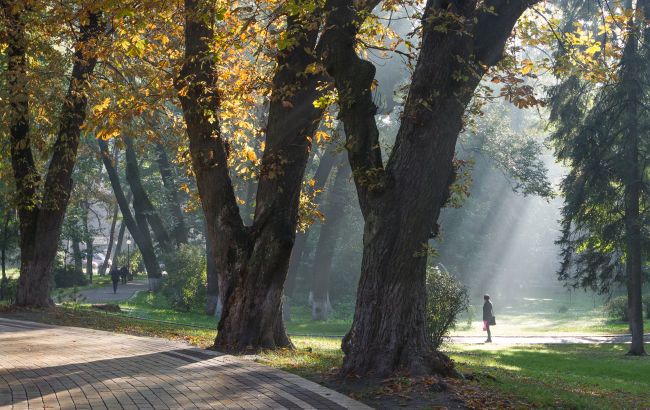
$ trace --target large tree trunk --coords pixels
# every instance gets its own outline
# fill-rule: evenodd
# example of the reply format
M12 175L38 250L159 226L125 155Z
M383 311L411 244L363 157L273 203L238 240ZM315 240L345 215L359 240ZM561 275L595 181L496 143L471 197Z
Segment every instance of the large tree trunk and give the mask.
M642 32L637 26L639 22L633 20L622 59L622 70L621 81L628 95L628 106L626 111L627 129L624 135L624 156L625 160L624 191L625 215L626 266L628 293L629 323L632 336L632 341L628 354L633 355L645 355L644 344L642 305L642 246L640 203L641 190L643 181L640 169L639 130L639 108L642 103L639 90L642 86L638 75L643 69L639 53L639 37ZM643 2L638 2L637 10L642 17L644 13Z
M98 138L98 143L100 147L101 156L117 201L123 217L123 223L128 229L142 255L145 267L149 280L150 290L155 290L162 275L161 269L160 269L146 221L142 221L146 229L141 229L133 215L129 207L129 202L124 194L120 181L118 173L112 161L107 142Z
M133 140L129 137L123 138L126 148L125 152L126 164L126 177L133 196L133 206L136 220L141 231L144 232L148 230L150 226L159 245L162 251L166 253L172 251L172 244L168 233L157 211L151 202L147 193L142 184L139 167L136 154L133 145Z
M339 228L345 213L345 207L348 200L347 190L348 180L351 174L351 168L346 161L339 166L333 185L327 199L327 204L323 211L326 221L321 229L313 265L312 290L312 320L322 321L327 320L332 309L329 294L329 290L332 262L338 239Z
M328 72L333 76L339 93L340 117L345 125L349 158L365 222L362 267L353 324L342 344L345 356L342 372L346 374L371 374L380 377L404 370L414 375L432 373L450 374L454 372L452 362L439 352L434 351L425 329L425 277L429 240L435 229L440 210L447 198L449 185L453 180L452 160L465 109L486 68L499 61L505 43L518 17L534 1L518 0L497 0L482 2L441 2L429 0L424 10L422 43L396 141L385 169L382 161L371 91L375 70L373 64L358 57L355 50L356 33L364 14L374 8L376 1L365 2L361 11L348 0L332 0L327 25L328 31L323 34L323 55ZM443 24L447 30L437 30Z
M100 14L89 13L86 21L81 24L78 42L75 46L74 60L67 94L61 105L60 126L43 187L41 200L38 193L41 182L33 159L29 126L29 99L26 87L26 61L27 39L25 35L25 21L29 6L21 2L3 2L8 43L8 77L9 101L12 113L10 124L12 166L17 189L21 240L21 269L16 304L22 306L46 307L53 305L49 295L49 283L50 273L58 248L63 221L72 188L72 173L76 159L80 136L80 129L85 119L87 102L86 88L97 61L93 53L95 47L89 47L100 35L103 29Z
M252 227L245 227L240 215L227 167L227 150L219 128L219 123L209 113L218 110L219 104L214 59L211 53L210 41L215 35L203 16L211 14L209 1L185 0L185 59L178 85L190 143L190 151L200 197L214 248L214 253L224 305L215 343L216 349L242 351L291 346L281 318L281 300L291 250L295 237L301 184L308 156L311 138L323 112L312 105L318 94L316 87L320 75L305 74L307 66L314 61L312 53L318 31L315 27L306 33L292 15L288 17L288 32L296 35L296 44L278 54L278 69L273 80L272 101L270 105L266 143L258 187L254 221Z
M167 194L168 206L173 218L173 235L176 246L188 243L188 231L183 212L179 195L178 188L175 183L170 161L163 143L157 142L156 146L158 153L157 161L160 174Z

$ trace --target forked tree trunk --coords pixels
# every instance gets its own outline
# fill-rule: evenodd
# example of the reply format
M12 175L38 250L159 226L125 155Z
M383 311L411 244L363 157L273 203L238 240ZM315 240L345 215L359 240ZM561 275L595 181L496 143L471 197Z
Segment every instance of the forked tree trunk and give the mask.
M296 34L296 45L279 53L278 70L274 76L266 142L257 194L255 217L251 227L245 227L240 215L227 167L227 150L219 129L219 124L210 113L218 111L219 101L214 60L210 43L215 34L211 25L207 24L205 16L211 14L211 2L198 0L185 0L185 60L177 86L187 127L193 167L205 215L219 277L219 288L225 302L214 347L221 350L242 351L292 346L286 334L281 315L281 300L291 249L294 242L301 184L308 156L310 141L323 112L312 105L318 94L316 87L320 75L305 74L307 66L315 61L311 53L318 33L317 28L310 28L306 34L292 16L288 18L289 33Z
M312 290L312 320L322 321L327 320L332 309L329 294L329 288L333 257L336 248L340 225L345 215L345 206L348 200L347 187L351 173L351 169L345 158L340 165L328 196L326 205L323 210L326 220L321 229L313 265Z
M119 175L112 161L107 142L98 138L98 143L100 147L101 157L108 175L116 199L123 217L123 223L128 229L136 245L141 253L147 274L150 281L150 290L154 290L162 274L154 249L149 230L145 218L141 216L145 229L141 229L133 215L129 207L129 202L124 194L119 177Z
M517 19L535 1L519 0L489 0L485 2L427 2L423 15L422 43L397 137L387 165L383 165L374 115L376 110L371 93L375 70L373 64L358 57L355 48L357 29L364 17L379 2L369 1L355 8L351 0L332 0L322 50L327 70L334 78L339 95L340 117L344 121L350 162L365 223L361 274L353 323L342 344L345 355L342 373L383 377L405 370L411 375L435 373L454 374L452 362L444 355L434 350L426 332L425 301L425 277L429 240L435 230L438 215L447 198L449 185L453 180L452 160L465 109L486 68L499 62L504 46Z

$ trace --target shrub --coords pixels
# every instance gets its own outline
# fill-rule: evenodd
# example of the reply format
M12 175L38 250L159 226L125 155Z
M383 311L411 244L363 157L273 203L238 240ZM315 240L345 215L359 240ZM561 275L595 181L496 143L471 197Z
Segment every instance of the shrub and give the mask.
M608 318L625 322L629 322L629 317L627 296L621 296L611 299L605 306L605 311Z
M170 302L172 307L178 310L187 311L195 309L202 310L204 305L207 293L207 280L205 248L201 246L189 245L182 245L176 253L167 257L165 261L166 269L168 273L162 285L161 292Z
M559 307L558 312L562 314L567 313L569 310L570 309L566 306L563 305Z
M15 301L18 285L18 279L11 279L7 278L4 280L0 279L0 300L7 301L10 303L14 303Z
M118 255L116 263L117 263L117 269L127 265L127 261L130 266L129 271L133 274L137 274L144 271L144 265L142 256L139 250L136 246L133 246L129 252L122 252Z
M454 328L458 314L467 309L469 304L469 298L467 290L457 279L447 272L443 271L436 267L429 267L427 270L426 285L427 301L426 311L427 317L427 329L432 342L436 349L441 345L449 331Z
M83 286L87 284L87 279L82 271L78 271L72 266L62 267L64 266L57 266L53 271L52 276L54 280L54 284L56 288L68 288L76 286Z

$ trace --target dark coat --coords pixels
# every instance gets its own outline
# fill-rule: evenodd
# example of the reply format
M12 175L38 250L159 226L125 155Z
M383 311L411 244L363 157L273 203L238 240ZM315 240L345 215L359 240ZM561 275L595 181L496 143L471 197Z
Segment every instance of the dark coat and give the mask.
M118 282L120 279L120 272L116 269L115 268L110 271L111 280L114 282Z
M483 320L489 322L493 316L494 316L493 311L492 303L488 300L487 302L486 300L483 306Z

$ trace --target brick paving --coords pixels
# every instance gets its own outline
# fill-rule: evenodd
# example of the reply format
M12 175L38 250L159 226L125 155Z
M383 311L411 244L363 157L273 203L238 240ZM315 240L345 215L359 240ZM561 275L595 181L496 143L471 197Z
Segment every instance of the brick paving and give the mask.
M0 318L0 409L36 409L51 408L74 409L210 409L369 409L365 405L339 393L294 375L241 358L193 348L188 345L154 338L138 337L88 329L56 326Z

